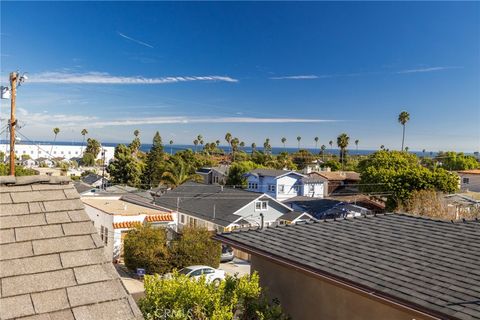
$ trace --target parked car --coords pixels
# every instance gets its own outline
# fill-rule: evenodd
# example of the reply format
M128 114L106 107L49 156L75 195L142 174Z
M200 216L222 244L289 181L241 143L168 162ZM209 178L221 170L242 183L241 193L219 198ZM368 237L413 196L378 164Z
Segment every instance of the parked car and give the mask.
M225 271L217 269L207 266L198 265L196 266L190 266L182 269L178 272L191 278L197 279L204 275L207 283L213 283L217 285L223 280L225 279Z
M220 261L223 262L228 262L233 260L234 259L234 255L233 250L230 246L222 244L222 249Z

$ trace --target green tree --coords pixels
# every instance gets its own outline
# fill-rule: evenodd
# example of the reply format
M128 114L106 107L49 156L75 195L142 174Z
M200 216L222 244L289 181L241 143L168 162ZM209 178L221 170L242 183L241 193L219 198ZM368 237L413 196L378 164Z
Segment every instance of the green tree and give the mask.
M119 144L115 149L114 160L110 162L109 166L107 167L107 171L110 175L114 183L126 184L129 186L136 187L140 186L141 182L142 173L144 168L144 163L140 161L132 155L131 149L123 144Z
M356 152L358 156L358 147L359 141L357 138L354 143L355 143L356 148Z
M171 140L169 141L170 149L170 155L173 155L173 147L172 146L174 142L175 141Z
M56 126L53 130L54 136L54 138L50 152L50 156L52 155L53 147L54 143L55 144L57 137L58 133L59 135L60 129L57 127Z
M87 145L85 149L85 153L89 153L93 155L95 159L98 155L99 154L101 149L101 145L100 142L95 139L91 138L88 138L87 141Z
M263 145L264 149L264 153L267 155L270 155L272 147L271 147L270 143L270 139L268 138L267 137Z
M287 140L285 137L282 137L281 140L282 143L284 148L284 152L286 152L286 148L285 144Z
M83 155L82 160L82 162L81 160L83 166L94 166L95 164L95 158L92 153L86 152Z
M150 276L145 276L145 296L139 303L140 308L146 320L155 320L167 318L179 320L196 319L229 320L235 319L242 320L284 320L289 318L282 311L278 302L270 303L270 298L262 291L257 272L240 278L236 276L229 276L217 286L213 283L207 283L204 277L194 280L175 271L171 277L165 278Z
M173 158L167 165L164 171L161 176L160 181L161 182L171 187L176 187L190 180L195 181L200 181L203 179L198 175L191 172L195 170L190 165L181 159L177 158Z
M195 147L195 154L197 151L197 147L199 143L199 141L200 140L197 139L193 140L193 143Z
M254 141L251 145L252 153L253 154L256 150L257 145L256 144Z
M227 178L226 184L229 185L242 186L246 186L246 180L244 176L247 172L257 168L261 168L262 166L254 162L250 161L242 161L238 162L235 162L230 166Z
M129 149L130 149L132 154L133 154L136 156L141 147L140 132L137 128L135 131L134 129L134 138L131 143L130 142Z
M238 150L239 142L240 142L238 138L234 137L236 138L231 139L230 144L231 144L231 148L232 158L234 162L235 160L235 155Z
M399 114L398 118L398 122L402 125L403 129L402 138L402 146L401 151L405 150L404 149L405 132L406 124L410 119L410 116L408 112L404 111L403 111Z
M230 152L231 154L231 143L230 145L232 138L232 134L228 132L227 132L225 136L225 139L228 144L230 148L229 154Z
M458 177L454 174L447 171L441 168L431 170L420 165L419 160L415 154L393 151L383 151L378 151L362 160L358 165L358 170L361 176L361 183L360 187L361 191L382 196L387 197L387 210L393 210L406 202L409 198L412 192L416 190L434 190L451 193L457 190L458 186Z
M15 176L23 176L38 175L38 172L33 169L24 167L16 164L15 169ZM6 176L10 175L10 168L9 164L1 163L0 164L0 176Z
M205 228L183 227L180 238L172 243L171 250L171 262L174 267L181 268L193 265L207 265L216 268L220 265L221 246L219 242L212 240L212 233Z
M318 149L318 145L319 137L315 137L314 139L315 143L315 150L317 150Z
M124 259L126 267L131 270L136 270L136 268L145 268L147 273L151 274L156 273L162 274L170 271L171 269L169 250L166 244L167 242L166 231L162 228L154 228L149 225L138 225L136 228L129 230L124 239L123 247L124 253Z
M320 147L321 151L320 152L322 156L322 160L325 161L325 154L326 146L322 144L321 149Z
M466 155L463 153L457 153L452 151L444 152L440 151L434 158L441 166L443 168L447 170L453 171L475 169L480 168L480 164L474 156Z
M300 149L300 145L301 137L299 136L297 136L298 148L299 151Z
M145 169L143 173L143 183L148 186L153 187L157 187L161 180L162 175L165 169L165 159L164 148L162 143L162 139L158 131L155 134L152 142L152 146L146 157Z
M341 133L337 138L337 144L340 149L340 162L342 165L343 168L345 166L346 156L346 149L348 146L350 137L345 133Z

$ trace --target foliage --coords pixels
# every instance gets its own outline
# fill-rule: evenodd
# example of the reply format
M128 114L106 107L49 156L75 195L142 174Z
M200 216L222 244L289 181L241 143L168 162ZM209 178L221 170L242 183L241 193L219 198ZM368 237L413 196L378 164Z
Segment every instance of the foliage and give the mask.
M375 193L387 197L387 209L392 210L404 203L410 198L412 192L416 190L436 190L450 193L455 191L458 187L458 179L455 174L450 173L443 169L437 169L431 170L420 165L419 161L416 155L403 152L393 151L378 151L359 162L358 166L361 177L361 191L369 193Z
M15 176L24 176L37 175L38 173L34 170L30 168L26 168L22 166L16 165L15 168ZM5 176L10 175L10 165L8 164L0 163L0 176Z
M1 151L0 152L0 162L6 161L5 160L5 152Z
M229 169L226 183L227 185L242 186L246 186L246 180L244 176L246 173L254 169L264 167L254 162L250 161L244 161L240 162L234 162Z
M100 142L95 139L91 138L88 138L87 141L87 145L85 149L85 153L89 153L93 155L95 159L96 158L100 152L101 147Z
M139 130L134 130L134 138L128 147L129 147L132 153L132 154L136 154L139 150L141 146L141 142L139 136L140 133Z
M341 166L340 162L338 160L334 159L331 159L326 161L320 166L323 168L330 168L332 172L333 171L337 171L340 170Z
M194 173L194 168L180 158L172 158L167 165L166 169L161 176L160 181L165 184L171 187L176 187L188 181L196 181L198 182L202 180L200 176Z
M27 154L22 154L21 157L22 161L28 160L31 159L31 156Z
M162 175L164 172L165 163L165 159L164 148L162 143L162 139L158 131L157 131L153 139L153 143L149 153L147 154L146 163L146 167L144 172L143 177L144 184L153 187L157 187L161 180Z
M88 152L84 152L83 156L81 161L83 166L94 166L95 164L95 158L93 154Z
M139 225L136 228L129 230L124 239L124 254L125 264L129 270L134 270L137 268L145 268L147 273L158 273L162 274L166 272L170 271L169 252L166 242L166 231L162 228L154 228L149 225L143 226Z
M145 276L145 290L146 296L140 302L140 308L146 320L167 319L181 320L186 319L201 319L224 320L238 319L247 320L275 320L288 319L282 312L278 304L270 305L267 298L259 285L259 278L257 274L247 275L240 278L229 276L217 287L212 283L207 283L203 277L198 280L194 280L174 272L171 278L163 278L156 276Z
M292 155L292 161L296 166L299 170L304 168L314 160L315 160L315 158L312 153L311 154L308 150L302 149L301 149Z
M345 133L341 133L337 138L337 145L340 149L340 163L341 163L343 167L345 164L347 152L346 148L348 147L350 137Z
M141 184L141 178L144 167L144 163L140 160L133 156L130 148L120 143L115 149L114 155L114 159L107 168L107 171L110 175L114 183L126 184L129 186L136 187Z
M181 268L192 265L206 265L217 268L220 262L221 246L219 242L212 240L211 236L213 235L205 228L186 227L182 229L182 234L180 238L172 243L171 250L171 262L174 267Z
M474 156L466 155L463 153L458 153L450 151L448 152L440 152L436 155L435 159L440 165L444 169L453 171L475 169L480 168L480 164Z

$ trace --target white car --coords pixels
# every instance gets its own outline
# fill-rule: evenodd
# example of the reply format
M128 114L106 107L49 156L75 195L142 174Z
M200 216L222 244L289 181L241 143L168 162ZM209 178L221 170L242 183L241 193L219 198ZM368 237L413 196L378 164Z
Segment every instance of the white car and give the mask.
M216 285L220 284L221 281L225 279L225 271L202 265L192 266L186 267L180 270L179 273L195 279L199 279L202 275L205 276L207 283L213 283Z

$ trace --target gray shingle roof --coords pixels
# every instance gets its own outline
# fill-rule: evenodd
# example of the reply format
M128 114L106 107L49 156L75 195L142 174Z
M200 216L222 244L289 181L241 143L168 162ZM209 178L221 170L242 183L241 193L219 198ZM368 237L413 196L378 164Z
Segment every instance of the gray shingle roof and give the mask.
M87 184L91 185L96 182L102 179L102 176L97 174L91 173L81 179L81 181Z
M298 174L296 175L302 176L302 174L293 171L287 170L265 169L260 169L255 169L251 171L248 173L246 174L252 174L262 176L278 177L286 174L291 173Z
M0 319L27 319L32 320L51 319L81 320L92 319L143 319L135 303L123 286L115 269L105 254L103 243L100 239L80 200L79 195L67 177L32 176L30 177L1 177L0 182Z
M446 319L480 319L480 222L476 221L454 223L400 214L387 214L353 219L331 220L257 230L241 231L217 235L217 239L239 247L286 261L310 270L315 273L353 284L369 292L440 317Z
M261 196L261 194L240 189L228 188L217 185L209 185L192 182L186 182L175 189L167 192L165 194L155 198L155 204L171 210L177 210L178 203L178 211L187 214L212 222L222 226L227 226L241 217L232 213L235 212L249 203ZM214 206L215 208L215 217L214 214Z

